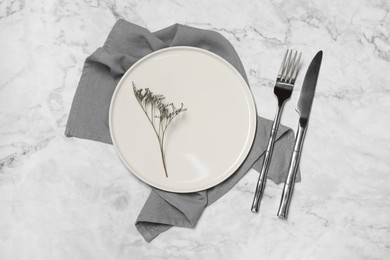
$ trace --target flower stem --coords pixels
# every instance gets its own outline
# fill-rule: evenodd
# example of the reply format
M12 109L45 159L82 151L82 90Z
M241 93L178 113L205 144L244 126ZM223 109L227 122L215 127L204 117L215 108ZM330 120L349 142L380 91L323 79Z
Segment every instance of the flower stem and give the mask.
M166 167L165 155L163 149L163 139L160 143L159 141L160 145L160 149L163 165L164 171L165 173L165 175L168 179L168 175Z

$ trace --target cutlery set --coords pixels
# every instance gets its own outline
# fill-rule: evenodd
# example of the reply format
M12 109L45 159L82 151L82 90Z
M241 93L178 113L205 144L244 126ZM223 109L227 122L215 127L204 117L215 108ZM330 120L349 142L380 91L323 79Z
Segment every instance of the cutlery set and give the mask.
M277 216L286 220L293 192L295 180L299 164L304 139L308 124L312 104L322 59L322 51L319 51L315 56L311 62L306 73L298 101L296 110L300 116L298 125L298 129L296 134L294 148L291 158L287 177L284 186ZM265 190L267 175L271 160L276 136L280 122L282 111L285 103L291 96L299 68L301 53L298 55L297 51L287 50L278 73L274 89L274 93L277 98L278 102L277 112L274 119L269 139L257 185L252 205L251 211L257 213L259 210L260 202Z

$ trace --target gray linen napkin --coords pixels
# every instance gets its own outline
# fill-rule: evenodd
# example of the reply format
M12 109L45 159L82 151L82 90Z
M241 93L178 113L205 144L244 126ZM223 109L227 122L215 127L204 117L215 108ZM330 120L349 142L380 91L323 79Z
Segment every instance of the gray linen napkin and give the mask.
M228 40L218 33L176 24L159 31L152 33L146 29L123 20L118 20L109 35L103 47L99 48L90 56L86 59L80 81L74 97L65 132L66 136L93 140L111 144L108 120L109 108L113 92L122 75L138 60L144 56L154 51L171 46L192 46L202 48L217 54L225 59L235 67L247 82L246 74L238 55ZM146 241L150 241L160 234L173 226L188 227L194 227L199 219L206 206L210 205L221 197L227 192L252 168L259 171L262 163L262 156L265 151L272 123L270 120L259 117L254 143L250 152L245 161L233 175L222 183L207 190L193 193L179 194L164 191L153 188L136 222L136 227ZM294 140L294 134L292 130L281 125L278 132L268 177L276 183L280 183L285 180ZM253 182L257 182L257 176L254 176ZM251 201L248 201L248 213L250 207ZM300 173L296 178L300 181Z

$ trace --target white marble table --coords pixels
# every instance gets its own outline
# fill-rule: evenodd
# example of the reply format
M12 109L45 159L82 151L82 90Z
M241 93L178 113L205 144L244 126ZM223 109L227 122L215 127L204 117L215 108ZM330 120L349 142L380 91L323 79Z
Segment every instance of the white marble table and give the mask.
M271 1L263 0L175 1L97 0L75 1L4 0L0 4L0 259L261 259L390 259L390 253L390 35L390 1ZM282 187L269 181L260 214L251 214L250 209L257 173L252 170L223 198L206 210L195 230L173 228L150 243L145 242L135 228L134 223L150 189L129 173L121 164L112 146L85 140L67 138L63 135L68 114L85 58L103 43L117 18L123 18L154 31L175 23L179 23L218 31L230 40L240 55L248 74L260 116L273 119L276 103L273 94L273 82L285 48L294 48L304 52L304 69L319 48L324 51L324 58L301 164L303 182L297 185L288 222L279 220L276 215ZM303 72L296 85L292 99L285 108L282 123L295 129L298 116L294 110L302 81Z

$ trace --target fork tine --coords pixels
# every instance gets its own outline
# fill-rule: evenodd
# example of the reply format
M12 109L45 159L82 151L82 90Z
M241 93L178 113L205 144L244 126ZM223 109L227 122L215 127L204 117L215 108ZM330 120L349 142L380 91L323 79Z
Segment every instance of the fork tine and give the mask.
M287 73L288 71L291 58L292 50L291 50L288 55L286 62L284 63L284 67L283 72L281 78L282 81L285 81L287 76Z
M296 52L295 50L294 55L289 64L288 63L288 68L286 76L286 82L291 82L292 75L294 71L294 67L296 59L297 54L297 50Z
M290 67L287 79L287 81L291 83L292 78L294 74L294 71L297 60L298 51L295 51L294 54L294 58L291 60Z
M298 58L294 66L292 77L290 83L294 83L295 81L297 76L300 63L301 55L303 53L300 53Z
M281 64L281 66L278 73L278 78L281 78L284 67L285 61L289 51L288 48L284 56L283 60Z

